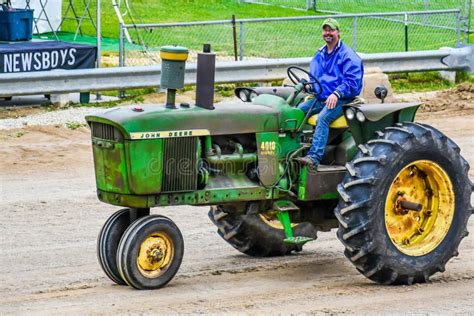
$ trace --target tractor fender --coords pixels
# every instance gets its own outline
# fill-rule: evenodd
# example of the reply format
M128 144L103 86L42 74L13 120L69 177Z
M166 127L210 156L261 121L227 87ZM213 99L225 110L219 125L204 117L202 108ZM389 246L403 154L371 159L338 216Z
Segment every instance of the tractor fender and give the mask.
M368 104L361 104L356 106L352 106L354 108L358 111L361 111L369 121L375 122L380 120L389 114L395 112L400 111L406 109L415 108L415 110L424 103L418 102L411 103L390 103ZM344 108L351 107L351 105L346 105Z
M351 132L357 145L365 143L376 136L376 132L388 127L394 126L398 123L409 122L413 122L418 108L422 103L418 102L416 103L391 103L371 104L345 105L343 109ZM349 113L351 109L355 113ZM359 115L361 112L363 116Z

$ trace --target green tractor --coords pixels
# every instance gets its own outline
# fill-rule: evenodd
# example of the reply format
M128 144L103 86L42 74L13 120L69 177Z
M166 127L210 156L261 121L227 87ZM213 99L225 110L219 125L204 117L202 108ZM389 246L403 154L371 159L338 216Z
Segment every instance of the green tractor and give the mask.
M101 267L112 281L139 289L155 289L166 285L176 274L182 261L184 248L181 232L171 219L160 215L150 215L151 207L189 205L210 205L209 217L216 226L218 234L235 249L250 256L281 256L300 251L305 243L316 239L318 232L338 228L337 237L345 247L345 255L363 275L376 282L386 284L409 284L427 281L435 272L443 272L449 259L457 254L458 245L467 234L467 223L472 211L470 202L472 186L468 176L469 165L460 154L460 149L453 141L431 126L413 122L419 103L383 103L384 89L378 89L377 93L383 99L381 104L362 104L355 102L344 106L344 115L332 123L327 147L321 165L314 169L299 165L294 159L305 154L311 143L316 117L307 117L296 107L307 96L315 93L312 89L316 81L302 79L302 68L290 67L287 74L294 83L292 87L237 89L236 93L242 100L213 105L214 56L210 53L198 54L197 105L182 104L175 107L175 93L184 83L184 64L188 54L186 49L178 47L164 47L161 53L163 60L161 86L168 89L167 106L153 105L115 107L100 114L85 117L91 129L98 199L103 202L124 207L107 220L98 237L98 256Z

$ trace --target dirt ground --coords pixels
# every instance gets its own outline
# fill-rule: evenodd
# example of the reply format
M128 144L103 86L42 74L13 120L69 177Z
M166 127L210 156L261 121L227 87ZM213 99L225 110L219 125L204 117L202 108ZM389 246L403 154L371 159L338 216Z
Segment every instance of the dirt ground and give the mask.
M96 237L103 223L118 208L98 202L95 192L95 183L89 131L83 127L73 131L62 127L38 126L15 130L0 130L0 199L2 219L0 225L0 314L103 314L107 313L166 314L210 313L215 314L382 314L470 314L474 311L474 216L469 223L470 235L461 243L459 256L451 260L443 274L436 274L430 283L411 286L383 286L375 284L358 273L343 255L343 247L335 236L335 231L320 233L318 240L307 245L302 253L285 257L257 259L240 254L219 237L214 226L207 217L208 207L172 207L153 210L173 219L184 234L185 256L180 270L174 280L165 288L154 291L139 291L113 284L102 271L96 257ZM445 106L444 111L420 113L417 120L435 126L457 142L464 157L474 166L474 109L469 101L467 107ZM474 169L469 174L474 180Z

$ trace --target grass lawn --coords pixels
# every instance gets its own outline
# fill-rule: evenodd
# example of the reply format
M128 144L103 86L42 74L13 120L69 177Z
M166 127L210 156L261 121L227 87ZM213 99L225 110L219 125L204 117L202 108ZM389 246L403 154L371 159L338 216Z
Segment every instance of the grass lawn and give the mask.
M319 0L317 3L317 9L341 12L396 12L413 11L436 10L454 9L465 5L465 0L430 0L426 1L422 0L398 1L374 0Z
M457 85L441 78L438 72L423 72L421 73L404 73L390 74L389 77L392 88L397 93L417 92L432 91L446 89L453 87ZM468 82L474 83L474 79L469 76L469 75L458 73L457 78L457 83Z
M198 0L133 0L129 1L133 15L127 14L123 17L126 23L130 23L134 22L138 24L148 23L182 22L216 20L230 20L233 14L238 18L260 18L290 16L315 15L315 12L253 4L240 3L236 0L212 0L208 1ZM102 36L114 38L118 38L119 34L119 22L112 5L111 1L102 1L101 11L102 13ZM62 30L66 32L74 32L76 26L74 21L68 21L64 26ZM90 23L85 23L83 30L87 35L95 35L95 30ZM73 0L80 12L82 12L84 7L81 0ZM96 17L95 5L91 11L92 15ZM63 13L67 6L66 0L63 3ZM125 1L122 1L122 7L124 7Z

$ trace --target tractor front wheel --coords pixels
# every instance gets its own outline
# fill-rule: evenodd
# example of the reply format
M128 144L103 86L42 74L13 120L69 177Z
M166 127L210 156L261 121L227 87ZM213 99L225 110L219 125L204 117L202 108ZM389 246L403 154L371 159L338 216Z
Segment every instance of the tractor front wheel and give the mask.
M120 241L117 253L118 270L123 280L129 285L137 289L156 289L165 286L175 275L179 269L182 261L184 250L184 242L181 232L172 220L166 217L159 215L150 215L141 218L128 227Z
M104 224L99 234L97 241L97 256L102 269L109 278L114 282L120 285L126 285L125 281L121 277L117 267L116 255L119 243L125 231L131 224L134 221L138 218L149 214L149 209L136 209L124 208L111 215Z
M271 256L281 256L286 255L294 251L298 252L302 250L302 245L284 243L285 235L283 227L272 211L265 202L249 202L245 208L244 213L236 212L232 205L222 205L212 206L208 214L210 219L218 228L217 232L223 239L236 249L241 252L250 256L260 257ZM295 236L302 236L316 239L316 231L312 224L306 222L292 224L293 231Z
M470 201L471 187L468 175L469 166L459 153L459 148L455 143L433 127L415 123L403 123L378 133L378 137L359 147L359 151L353 160L346 165L348 171L345 180L337 187L341 197L335 213L339 221L338 237L344 245L346 257L356 266L357 270L373 281L386 284L409 284L428 281L429 277L437 272L443 272L449 259L458 254L457 250L461 241L468 233L466 229L471 210Z

